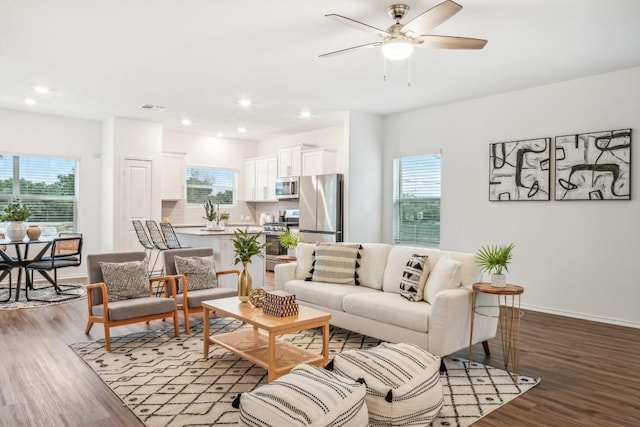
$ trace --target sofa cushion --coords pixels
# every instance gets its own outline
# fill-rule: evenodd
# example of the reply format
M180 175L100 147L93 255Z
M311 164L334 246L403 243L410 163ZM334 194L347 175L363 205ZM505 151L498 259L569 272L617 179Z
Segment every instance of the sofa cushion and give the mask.
M189 290L195 290L211 288L215 288L218 284L215 266L214 256L212 254L211 256L199 257L194 256L190 257L175 256L174 258L177 272L185 276L187 281L187 286Z
M343 310L347 313L417 331L422 332L428 332L428 321L431 310L431 306L423 301L421 302L415 302L409 301L398 294L373 291L375 292L345 294L343 300Z
M357 270L358 275L359 285L380 290L382 289L383 276L387 261L387 257L392 245L379 243L363 243L359 252L361 257L357 260L360 266Z
M296 264L295 279L304 280L311 277L310 271L313 268L314 254L316 247L315 243L304 243L300 242L297 247L297 257Z
M383 292L400 293L400 280L403 274L403 272L408 261L413 254L424 255L429 255L429 250L415 247L407 247L395 246L390 249L385 269L383 275Z
M298 301L305 301L319 306L338 311L343 311L343 299L345 295L356 294L381 293L373 289L357 286L346 286L342 284L337 284L299 280L292 280L285 283L285 291L290 292L295 294Z
M440 291L452 288L459 287L462 273L462 263L449 257L441 257L433 268L427 280L424 295L424 300L432 304L436 295Z
M118 262L99 262L99 263L107 290L109 302L112 302L149 296L150 292L148 273L147 269L148 265L146 260L140 261Z
M357 264L357 260L359 244L335 243L328 243L322 242L317 244L315 252L315 259L312 271L312 281L345 284L356 284L356 276L355 272Z
M424 290L427 278L429 274L430 267L429 262L429 257L425 255L421 255L413 254L407 262L400 281L401 296L411 301L422 301Z
M475 254L471 253L451 252L449 254L450 258L451 258L462 263L461 272L461 285L465 286L469 286L482 280L482 274L481 270L477 267L476 261Z

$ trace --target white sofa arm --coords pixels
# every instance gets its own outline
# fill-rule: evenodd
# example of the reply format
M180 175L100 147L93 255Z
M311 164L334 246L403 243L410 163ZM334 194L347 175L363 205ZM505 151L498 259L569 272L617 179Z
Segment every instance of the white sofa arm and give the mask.
M464 348L468 347L471 321L471 305L472 291L468 286L463 288L450 289L439 292L433 302L429 323L429 351L439 356L444 356ZM497 319L476 314L474 320L473 344L495 337L497 329ZM496 302L487 299L488 295L476 293L476 305L488 305Z
M295 274L297 263L284 263L275 265L274 272L275 289L283 291L284 289L284 284L288 281L295 279Z

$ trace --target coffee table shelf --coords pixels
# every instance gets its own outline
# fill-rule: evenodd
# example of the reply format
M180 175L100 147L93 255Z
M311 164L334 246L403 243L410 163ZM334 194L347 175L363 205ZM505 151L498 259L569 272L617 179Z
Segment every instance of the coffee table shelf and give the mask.
M210 336L210 342L217 344L231 351L241 357L269 371L269 337L261 332L248 329L239 331ZM306 363L320 366L324 366L324 356L304 349L284 341L276 340L276 346L275 365L274 372L276 376L280 376L288 372L294 367L301 363Z
M328 362L329 350L329 324L331 314L300 305L298 314L286 317L277 317L266 314L260 309L252 307L249 303L241 303L237 297L231 297L202 302L204 318L204 343L203 351L204 357L208 357L209 348L210 344L216 344L267 370L269 382L289 372L292 368L301 363L307 363L323 367ZM323 335L322 354L318 354L285 341L276 339L277 336L317 327L321 327ZM233 317L254 327L223 334L209 335L209 320L212 313L224 317Z

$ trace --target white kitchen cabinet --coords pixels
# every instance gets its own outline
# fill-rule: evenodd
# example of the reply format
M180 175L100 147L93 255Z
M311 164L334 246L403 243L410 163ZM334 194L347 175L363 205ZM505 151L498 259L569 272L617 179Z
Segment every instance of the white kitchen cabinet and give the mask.
M246 159L245 162L245 201L256 201L256 163L255 159Z
M181 200L185 198L185 185L186 181L185 168L185 154L177 153L162 153L161 188L161 200Z
M277 201L275 194L275 182L277 178L277 157L272 156L245 160L245 201Z
M337 173L337 154L335 151L323 149L315 149L313 150L307 150L302 152L302 167L301 176L307 176Z
M283 178L301 176L301 167L302 159L301 157L303 145L295 146L278 149L278 177Z

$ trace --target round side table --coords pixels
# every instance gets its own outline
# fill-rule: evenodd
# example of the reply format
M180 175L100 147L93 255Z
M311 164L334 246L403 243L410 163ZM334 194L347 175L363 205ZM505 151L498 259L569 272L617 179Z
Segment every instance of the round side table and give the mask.
M499 318L502 347L505 370L508 370L509 361L511 361L512 371L512 378L515 384L518 382L520 320L523 315L521 308L521 296L524 292L524 288L516 285L508 284L504 287L494 287L489 283L483 282L472 284L472 291L471 321L468 364L471 365L471 352L474 324L474 318L476 314L489 317ZM478 292L491 295L496 295L497 299L497 305L476 305L476 297ZM482 309L497 309L498 315L492 314Z

